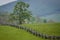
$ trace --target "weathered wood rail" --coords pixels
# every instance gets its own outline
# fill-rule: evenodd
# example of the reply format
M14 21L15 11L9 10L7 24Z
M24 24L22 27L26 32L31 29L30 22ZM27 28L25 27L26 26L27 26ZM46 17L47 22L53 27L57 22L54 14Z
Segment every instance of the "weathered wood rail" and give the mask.
M34 35L45 39L52 40L60 40L60 36L58 36L48 35L37 32L30 28L26 28L26 27L13 24L4 23L0 23L0 25L8 25L12 27L16 27L16 28L25 30L25 31L29 32Z

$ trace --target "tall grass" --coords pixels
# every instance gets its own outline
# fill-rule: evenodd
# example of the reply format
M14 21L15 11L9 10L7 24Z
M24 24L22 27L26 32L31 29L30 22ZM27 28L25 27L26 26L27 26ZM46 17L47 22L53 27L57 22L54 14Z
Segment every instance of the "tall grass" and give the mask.
M28 28L30 28L41 33L51 35L60 36L60 23L44 23L40 24L22 24L22 26L24 26Z

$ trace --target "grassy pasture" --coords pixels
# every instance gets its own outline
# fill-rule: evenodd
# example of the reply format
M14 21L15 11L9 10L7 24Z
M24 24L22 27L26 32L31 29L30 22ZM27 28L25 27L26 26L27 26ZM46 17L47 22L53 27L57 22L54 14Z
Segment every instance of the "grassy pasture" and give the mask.
M21 29L17 29L13 27L8 26L0 25L0 40L46 40L39 37L37 37L33 35L28 32L25 31Z
M25 24L21 25L29 28L33 28L32 29L41 33L51 35L60 36L60 23L43 23L41 24Z

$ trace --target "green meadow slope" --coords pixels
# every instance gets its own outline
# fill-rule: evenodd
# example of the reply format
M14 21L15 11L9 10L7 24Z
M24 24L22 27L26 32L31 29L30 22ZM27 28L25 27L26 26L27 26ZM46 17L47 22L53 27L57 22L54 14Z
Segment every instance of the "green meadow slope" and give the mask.
M15 28L13 27L0 25L0 40L46 40L39 37L37 37L33 35L28 32L24 31L25 30Z
M60 23L44 23L46 24L43 23L41 24L25 24L21 25L32 29L41 33L51 35L60 36Z

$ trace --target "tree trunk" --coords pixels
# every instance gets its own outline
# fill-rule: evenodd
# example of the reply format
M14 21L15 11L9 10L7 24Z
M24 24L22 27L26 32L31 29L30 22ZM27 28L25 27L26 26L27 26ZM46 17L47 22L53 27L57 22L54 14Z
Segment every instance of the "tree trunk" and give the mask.
M19 21L19 24L22 24L22 21Z

